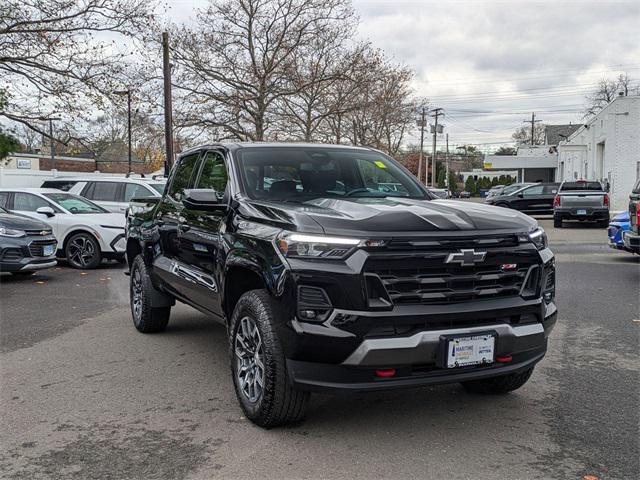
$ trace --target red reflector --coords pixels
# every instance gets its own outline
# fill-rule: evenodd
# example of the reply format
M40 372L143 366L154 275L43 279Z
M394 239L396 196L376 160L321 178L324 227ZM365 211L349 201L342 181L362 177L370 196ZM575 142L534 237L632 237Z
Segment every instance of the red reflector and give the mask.
M507 363L512 361L512 356L510 355L507 355L503 356L496 356L496 361L502 363Z
M395 376L396 372L396 369L376 369L374 374L378 377L385 378L389 378Z

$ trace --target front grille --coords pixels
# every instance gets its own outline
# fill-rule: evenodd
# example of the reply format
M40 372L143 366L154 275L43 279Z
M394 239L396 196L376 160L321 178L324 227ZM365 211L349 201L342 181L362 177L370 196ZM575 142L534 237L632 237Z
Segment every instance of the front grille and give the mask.
M392 251L438 250L473 249L483 249L501 247L514 247L518 245L518 239L516 235L500 235L475 238L447 237L440 237L431 239L427 238L423 239L392 239L387 246L387 250Z
M44 236L53 234L51 229L42 228L44 229L33 229L25 230L27 236Z
M43 256L43 247L46 245L54 245L54 250L57 243L55 240L35 240L30 243L29 248L30 254L33 256Z
M485 261L469 266L445 263L448 254L457 250L420 255L413 253L403 258L395 253L385 258L381 256L370 258L366 266L367 273L378 275L391 300L395 305L410 304L448 304L483 299L535 295L538 283L537 268L531 268L536 262L535 257L510 248L511 253L506 250L494 251L488 250Z

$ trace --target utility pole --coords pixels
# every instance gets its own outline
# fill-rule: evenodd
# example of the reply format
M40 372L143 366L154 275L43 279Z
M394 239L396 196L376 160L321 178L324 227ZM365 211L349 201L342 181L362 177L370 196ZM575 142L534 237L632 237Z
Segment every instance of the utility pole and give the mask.
M171 75L171 67L169 53L169 43L168 32L162 32L163 64L164 90L164 108L165 130L165 139L166 155L164 173L167 178L173 161L173 140L172 117Z
M433 131L432 168L432 173L431 177L432 181L431 180L432 187L435 187L436 167L437 162L436 161L436 147L437 143L438 123L438 119L440 115L444 115L444 113L441 113L443 109L441 108L436 108L432 110L433 114L432 115L435 119Z
M527 123L531 123L531 146L535 145L534 144L535 127L535 123L541 122L543 120L536 120L535 117L535 113L532 113L532 115L531 120L525 120L522 122Z
M53 121L62 120L58 117L39 117L38 120L44 121L48 121L49 125L50 152L51 166L51 170L55 170L55 157L56 153L55 146L55 142L53 132ZM43 136L43 144L44 142L44 134Z
M125 90L115 91L114 94L119 95L127 95L128 117L128 166L127 177L129 176L132 170L132 126L131 103L131 89L130 87Z
M446 135L446 152L445 163L446 167L445 180L445 188L449 189L449 143L448 132Z
M424 105L421 112L421 119L419 123L421 133L420 140L420 152L418 169L418 173L417 177L420 182L422 181L422 174L424 151L424 137L425 117L426 113ZM425 175L425 186L426 184L426 173Z

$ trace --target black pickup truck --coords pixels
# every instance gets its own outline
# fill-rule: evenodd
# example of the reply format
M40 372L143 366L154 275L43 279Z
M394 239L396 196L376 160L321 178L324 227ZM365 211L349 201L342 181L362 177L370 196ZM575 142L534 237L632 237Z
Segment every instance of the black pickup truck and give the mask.
M368 391L458 382L471 392L505 393L523 386L545 354L548 336L556 321L554 256L547 246L546 236L535 220L518 212L469 202L435 199L408 171L386 154L367 148L319 145L254 143L205 146L185 152L174 167L162 198L134 200L127 214L127 254L133 323L141 333L159 332L166 328L175 300L191 305L227 325L231 372L237 396L247 418L266 428L300 420L311 392Z

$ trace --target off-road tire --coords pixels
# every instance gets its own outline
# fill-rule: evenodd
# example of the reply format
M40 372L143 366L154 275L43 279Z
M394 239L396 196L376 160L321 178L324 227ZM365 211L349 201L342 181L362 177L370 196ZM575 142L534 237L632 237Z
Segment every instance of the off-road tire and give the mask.
M554 216L553 223L554 228L562 228L563 224L563 222L561 218L556 216Z
M136 329L142 333L155 333L163 331L167 326L170 316L171 307L151 307L152 293L154 288L150 278L148 270L142 255L137 255L133 261L130 272L130 304L133 322ZM140 297L135 297L137 292Z
M238 400L246 417L260 427L270 428L298 422L303 419L310 394L296 389L291 384L287 370L285 358L281 345L276 333L276 324L283 316L277 303L265 289L247 291L241 296L234 309L229 326L229 351L232 377ZM255 402L251 402L242 390L239 383L236 350L236 336L241 326L241 320L247 317L252 320L258 330L263 350L264 382L261 394Z
M501 376L485 379L462 382L462 384L466 391L470 393L491 394L505 394L515 390L523 386L529 379L534 371L534 366L526 370Z

